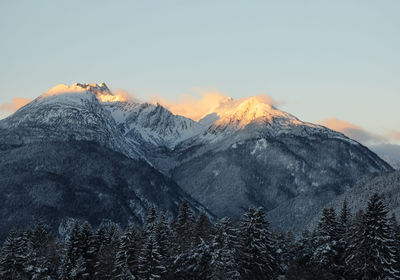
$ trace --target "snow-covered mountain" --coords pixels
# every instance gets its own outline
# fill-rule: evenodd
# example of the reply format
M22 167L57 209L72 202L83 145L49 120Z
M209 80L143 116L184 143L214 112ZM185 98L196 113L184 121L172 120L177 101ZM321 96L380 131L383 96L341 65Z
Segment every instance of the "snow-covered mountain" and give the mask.
M111 100L116 98L110 91L104 83L99 85L95 84L81 84L77 83L71 86L59 85L54 87L17 111L17 112L5 119L0 121L0 137L2 143L24 144L46 140L58 141L77 140L93 141L134 158L139 158L138 149L133 145L127 142L124 136L118 131L115 120L102 104L102 98L106 100Z
M198 134L204 130L202 125L190 119L173 114L159 104L123 102L114 102L105 104L105 108L109 111L117 123L120 130L125 137L143 145L150 145L158 147L165 147L172 150L180 142Z
M104 84L80 84L57 86L25 106L9 117L0 121L0 147L6 150L21 146L52 141L58 143L76 141L88 141L154 167L154 172L160 172L172 178L188 194L219 216L227 215L236 218L251 205L265 207L273 226L297 230L307 224L324 205L342 193L363 176L393 171L389 165L361 144L325 127L304 122L270 104L268 100L261 96L236 100L228 99L197 122L186 117L175 115L161 105L126 100L121 96L113 94Z
M272 224L279 227L297 230L304 226L326 203L352 186L357 180L366 175L390 171L393 169L389 165L361 144L325 127L304 122L264 102L262 98L254 97L225 104L215 112L216 120L204 133L184 141L175 149L175 166L171 168L170 173L180 186L217 215L237 217L250 205L261 206L265 208Z
M150 207L154 204L160 210L164 210L170 218L178 214L178 209L183 200L188 200L194 212L205 211L212 217L209 212L186 193L172 180L155 169L145 160L136 144L121 131L117 121L107 108L111 101L120 102L121 98L112 94L105 85L74 84L73 86L60 85L55 87L25 106L9 117L0 121L0 191L2 198L0 221L0 240L13 227L24 227L41 219L57 231L60 225L72 219L86 219L96 226L103 222L115 221L123 226L129 223L142 224Z

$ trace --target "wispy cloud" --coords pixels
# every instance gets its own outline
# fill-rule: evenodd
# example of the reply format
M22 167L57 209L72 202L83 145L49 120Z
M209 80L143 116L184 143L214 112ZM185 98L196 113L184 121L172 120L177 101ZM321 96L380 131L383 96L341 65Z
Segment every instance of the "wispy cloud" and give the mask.
M128 92L122 89L117 89L112 92L115 96L118 96L127 101L132 102L140 102L139 99L136 98L134 94Z
M319 122L321 124L333 130L341 132L347 136L365 145L372 145L379 144L387 142L387 137L373 133L366 130L359 126L353 124L346 121L340 120L336 118L330 118Z
M14 112L31 101L33 100L21 97L17 97L13 99L11 103L7 103L0 105L0 113L9 114Z
M202 90L197 88L194 92L194 94L183 94L176 100L169 100L161 96L151 96L151 102L160 104L168 109L175 114L184 116L197 121L206 115L213 112L227 108L234 105L244 99L234 100L227 95L215 89ZM284 102L278 102L268 95L264 94L255 96L262 102L273 105L281 104Z
M167 108L175 114L181 115L192 119L197 121L207 114L213 111L217 108L223 103L231 100L231 98L215 89L211 90L206 90L196 89L195 95L183 94L180 96L178 100L168 100L161 96L152 96L150 100L154 103L156 102Z
M392 138L392 139L400 141L400 131L397 131L393 130L388 133L388 137Z

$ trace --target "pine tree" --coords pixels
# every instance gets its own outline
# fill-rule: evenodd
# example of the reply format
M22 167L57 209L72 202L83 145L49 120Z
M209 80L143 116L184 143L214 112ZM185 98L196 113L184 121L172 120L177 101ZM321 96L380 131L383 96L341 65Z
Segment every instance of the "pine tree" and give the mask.
M197 244L201 242L201 240L208 243L211 239L212 227L212 225L208 217L205 213L201 213L198 218L196 222L194 231L195 239L195 244Z
M46 231L42 222L40 221L32 232L27 236L28 242L28 253L26 270L29 274L29 278L34 279L44 279L53 278L56 276L56 272L55 268L51 263L50 254L52 254L50 244L51 246L50 236Z
M219 221L216 226L215 233L211 245L211 258L210 262L212 274L211 278L216 280L231 279L239 279L240 275L238 269L238 265L235 257L236 253L235 248L235 233L229 218L225 217Z
M341 226L346 227L350 225L351 219L351 214L348 208L347 200L345 199L343 203L342 208L340 214L340 218L339 222Z
M7 238L4 243L2 248L0 260L0 273L1 279L7 280L22 279L28 279L29 275L25 272L26 270L26 264L27 242L23 233L12 230Z
M307 229L302 232L301 237L295 244L293 252L293 258L285 274L285 280L296 280L300 279L315 280L332 280L343 279L335 275L334 275L323 270L312 261L314 257L315 249L318 242L314 242L315 239L317 239L317 233L315 232L311 234Z
M112 239L115 238L115 228L110 230L109 235L104 225L100 225L93 239L93 245L92 247L95 258L94 270L95 272L95 279L109 279L108 276L111 272L114 261L113 255L114 251Z
M154 231L154 235L159 248L160 255L162 256L162 265L168 269L168 267L171 261L170 256L171 252L170 243L170 236L171 234L170 229L168 223L166 219L165 213L161 213L155 225Z
M193 213L189 206L188 201L184 200L180 208L175 225L175 234L176 242L182 252L189 249L192 245L193 239L193 230L195 221Z
M114 265L112 272L112 280L126 280L135 279L133 275L131 273L128 267L127 259L127 255L129 243L129 239L125 233L121 238L118 250L117 249Z
M348 239L349 241L352 226L351 221L352 217L347 204L346 198L343 203L338 222L338 226L337 230L338 236L338 242L336 247L337 253L337 266L336 271L338 275L345 276L345 267L346 249L348 246Z
M316 246L315 251L311 260L314 264L318 266L320 270L324 271L327 275L331 274L332 276L336 274L338 278L342 270L340 263L339 246L339 241L340 237L338 231L339 227L336 216L335 210L332 208L324 208L323 211L322 216L317 228L316 235Z
M293 235L290 231L286 236L283 232L278 231L273 233L273 238L276 242L275 246L276 250L276 254L277 262L278 260L281 265L280 269L282 272L287 270L289 266L292 262L294 258L295 240Z
M105 239L105 244L103 248L102 253L101 266L99 276L102 279L111 279L113 275L112 270L113 272L114 265L116 258L116 254L119 247L119 242L121 234L121 229L114 224L112 225L109 232Z
M372 279L398 279L398 273L395 269L395 249L393 246L392 233L389 226L387 215L387 211L381 199L378 194L374 194L370 199L366 211L361 220L358 224L350 240L350 243L347 251L346 266L347 275L353 278Z
M311 240L312 237L310 232L306 229L302 231L302 233L301 237L297 243L295 251L295 258L296 262L302 266L306 265L310 263L311 263L311 259L313 255L314 249L315 251L314 244Z
M142 239L143 239L140 235L140 233L135 230L134 226L131 226L131 227L127 229L126 235L127 241L127 265L132 275L137 278L139 277L139 264L138 260L141 249Z
M391 238L393 241L392 245L394 249L395 260L394 267L396 271L400 271L400 227L398 223L395 215L394 212L389 220L389 224L390 230L392 234Z
M147 217L144 232L144 234L149 234L154 231L153 230L155 226L157 218L158 217L156 209L154 204L153 204L150 209Z
M162 257L159 251L159 247L157 243L153 234L150 234L147 239L145 244L140 253L139 258L139 271L140 279L146 280L150 280L159 279L166 273L166 268L162 264Z
M245 213L243 218L240 223L238 237L239 235L238 254L240 269L241 279L275 279L280 272L279 269L279 265L275 257L275 249L273 246L273 242L271 239L271 234L268 229L268 224L265 218L263 208L256 209L251 206L248 211Z
M80 225L76 220L69 236L68 241L66 245L66 252L64 257L63 264L61 269L60 278L63 280L67 280L84 279L82 275L85 273L81 253L81 244Z
M94 261L94 271L95 279L104 279L106 272L105 273L104 268L103 264L105 263L105 259L107 254L106 250L108 245L107 240L107 233L105 228L103 224L101 224L93 238L93 243L91 247L93 251L93 255L95 256Z
M94 267L96 262L95 257L96 259L95 250L95 237L93 234L92 228L88 222L85 222L82 227L80 233L80 245L79 243L81 258L82 256L81 264L83 268L82 279L92 279L95 273Z
M172 250L170 255L172 260L169 270L171 275L168 277L171 279L188 279L189 272L188 268L189 264L192 260L190 258L194 253L194 244L195 236L194 231L195 219L193 213L190 208L188 202L184 200L180 208L178 215L176 219L172 225L173 231L172 235L173 237L170 241L171 246Z
M196 279L203 280L210 279L212 275L212 271L210 269L211 256L210 247L204 240L200 240L200 241L190 252L186 258L187 261L185 270L182 270L182 273L179 275L180 279ZM229 278L224 278L227 279Z

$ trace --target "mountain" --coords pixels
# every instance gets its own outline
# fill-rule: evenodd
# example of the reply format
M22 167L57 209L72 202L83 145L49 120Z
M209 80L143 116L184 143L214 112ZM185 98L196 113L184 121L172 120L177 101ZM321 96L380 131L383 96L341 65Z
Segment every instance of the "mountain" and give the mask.
M47 140L58 141L79 140L92 141L120 152L134 158L139 158L138 150L132 143L128 143L121 133L117 129L115 122L110 113L102 107L101 98L103 95L106 100L111 100L113 96L112 94L104 83L99 85L93 84L91 85L77 83L71 86L63 85L59 85L51 89L23 107L9 117L0 122L0 143L25 144Z
M272 225L286 229L298 230L305 226L324 205L349 188L360 178L369 174L376 174L393 170L390 166L367 148L339 133L324 127L304 122L287 113L282 112L259 97L254 97L224 104L215 114L218 119L203 133L193 138L183 141L175 150L174 158L175 166L169 171L175 181L186 191L218 216L238 217L250 205L261 206L265 208Z
M50 90L5 119L0 121L0 147L5 153L15 149L16 166L25 166L24 147L40 150L44 161L47 154L64 159L67 155L59 155L55 153L65 142L72 155L79 157L79 153L71 147L71 143L89 142L101 150L99 156L83 153L91 166L97 166L98 162L107 161L103 149L124 157L124 162L133 161L134 168L128 170L115 161L111 162L127 174L114 173L110 182L118 182L120 177L128 179L143 168L144 182L152 182L152 178L164 178L166 188L172 191L167 192L164 203L155 201L153 196L157 191L148 193L139 199L151 201L161 208L183 199L190 200L194 209L200 210L203 205L218 216L237 218L251 205L264 207L273 226L296 231L307 225L322 207L346 191L360 178L393 170L390 166L367 148L341 134L325 127L305 122L273 106L267 98L260 96L235 100L228 98L197 122L186 117L175 115L161 105L127 100L123 97L112 93L104 84L76 84L72 86L60 85ZM74 177L74 173L62 173L74 166L73 157L69 157L59 163L56 174L67 177ZM138 179L127 189L131 191L147 186L151 189L158 190L150 183L142 183ZM29 182L34 170L30 170L20 183ZM123 203L116 203L112 206L122 210ZM98 176L107 181L103 176L104 170L100 168ZM88 175L84 169L79 176L85 179ZM19 174L24 170L17 168L14 174ZM80 187L76 181L74 187L79 192ZM177 209L166 207L172 214ZM56 146L48 145L48 151L46 143L57 143ZM172 196L176 192L180 194L178 198ZM4 173L5 178L12 177ZM0 169L6 172L7 168Z
M204 125L182 116L172 114L170 111L158 104L123 102L110 102L104 104L105 109L108 110L116 121L119 130L130 143L134 143L142 156L149 162L163 172L167 172L171 167L173 159L172 152L179 143L202 133L206 128Z
M135 141L141 144L168 148L172 149L180 142L198 134L202 127L199 123L187 118L173 114L159 104L139 103L116 102L105 104L105 108L110 112L118 124L119 128L126 137Z
M4 238L8 231L14 227L24 227L42 219L60 234L72 219L88 219L95 227L103 222L119 222L122 226L132 223L139 225L143 223L150 208L153 204L161 211L166 211L168 217L173 218L178 212L179 207L183 200L187 200L195 213L206 212L212 218L212 214L179 187L174 181L151 166L121 133L114 119L102 103L100 94L105 94L108 101L113 98L105 85L95 85L77 84L71 87L59 85L22 108L10 117L0 121L0 193L1 199L0 238Z

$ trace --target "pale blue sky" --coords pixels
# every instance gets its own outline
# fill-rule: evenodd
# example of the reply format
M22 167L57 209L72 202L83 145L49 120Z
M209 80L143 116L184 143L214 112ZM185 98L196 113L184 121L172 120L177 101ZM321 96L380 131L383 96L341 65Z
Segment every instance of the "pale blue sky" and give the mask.
M314 122L327 118L334 117L354 123L376 133L384 134L394 130L400 131L400 0L366 1L192 1L36 1L2 0L0 6L0 104L9 103L15 97L34 98L58 83L105 82L112 88L122 88L142 98L152 94L161 95L168 99L173 99L198 87L203 89L214 88L235 98L265 93L285 103L281 108L304 120Z

